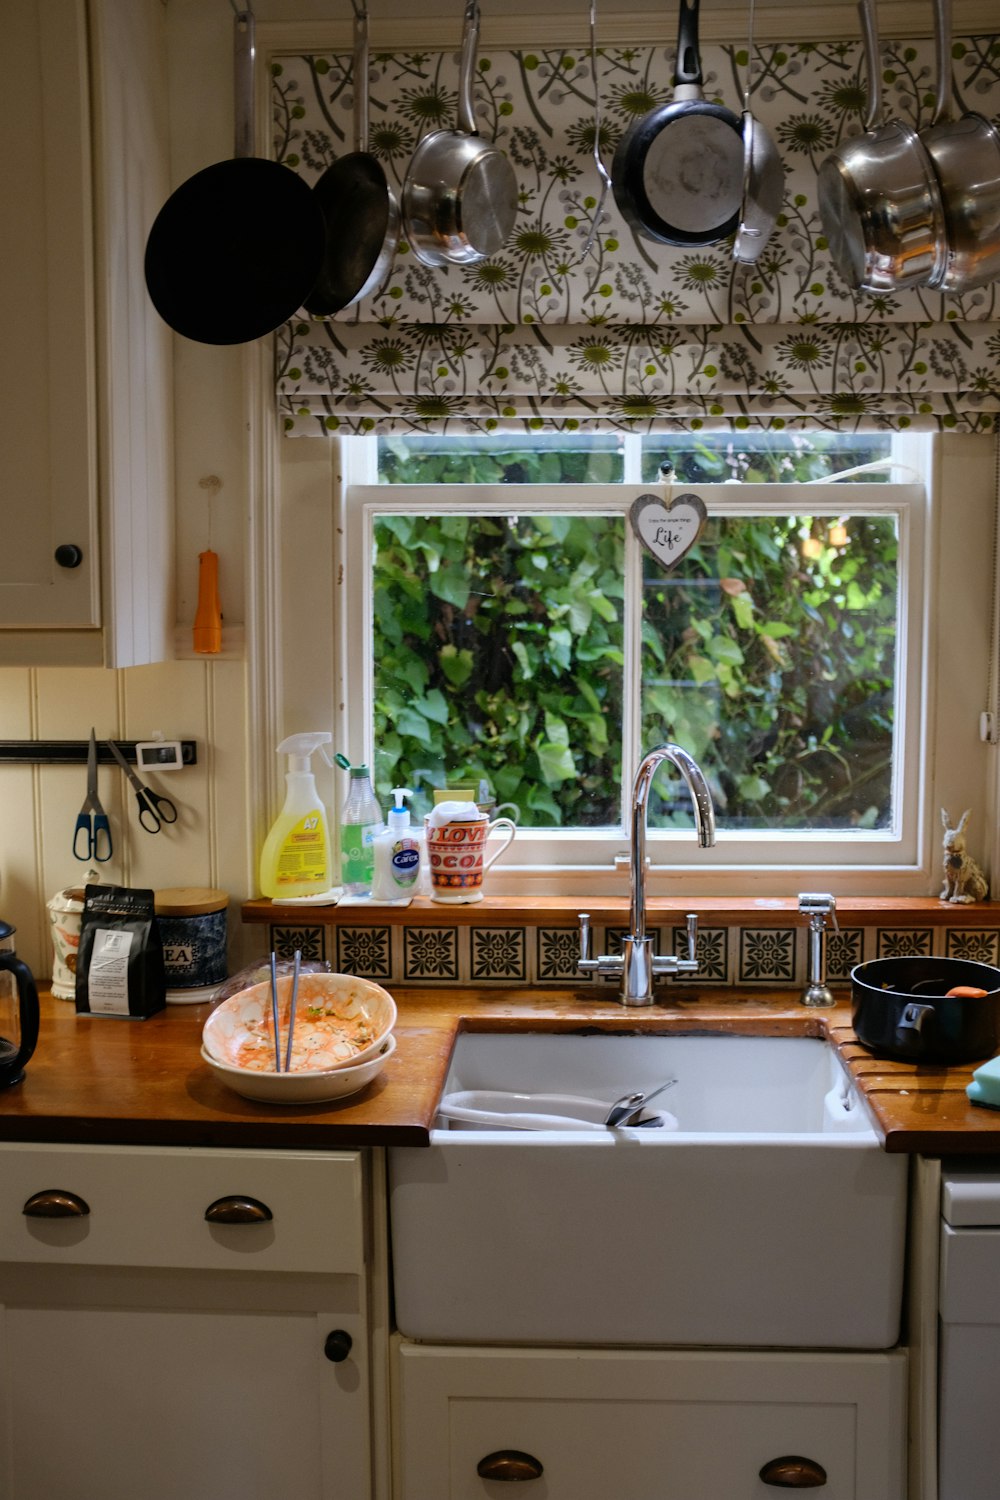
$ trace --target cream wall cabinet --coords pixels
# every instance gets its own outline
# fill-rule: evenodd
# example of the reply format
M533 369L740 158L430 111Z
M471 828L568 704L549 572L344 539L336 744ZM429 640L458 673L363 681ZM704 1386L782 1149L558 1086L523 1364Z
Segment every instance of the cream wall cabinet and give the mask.
M0 1471L2 1500L176 1500L186 1495L223 1500L270 1500L285 1494L300 1500L366 1500L371 1492L368 1331L363 1162L359 1152L257 1152L9 1145L0 1148L0 1385L5 1455ZM52 1218L55 1194L64 1213Z
M168 190L164 18L157 0L20 0L0 7L0 44L5 80L0 102L0 197L6 206L0 221L0 389L0 440L4 541L0 562L0 663L11 665L137 665L169 658L173 638L170 337L147 301L142 272L145 234Z
M806 1486L830 1500L904 1500L906 1355L901 1351L873 1354L566 1349L458 1348L396 1341L396 1500L481 1500L506 1493L499 1485L510 1481L525 1500L536 1493L548 1500L758 1500Z

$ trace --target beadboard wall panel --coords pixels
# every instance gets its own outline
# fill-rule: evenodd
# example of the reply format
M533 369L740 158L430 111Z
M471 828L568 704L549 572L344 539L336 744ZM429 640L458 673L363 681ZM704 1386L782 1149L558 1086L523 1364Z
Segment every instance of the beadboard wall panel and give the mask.
M198 764L175 773L149 774L150 784L176 801L179 821L150 835L139 826L134 792L117 767L99 767L99 795L112 824L113 858L98 867L77 861L71 852L75 820L86 793L86 766L0 764L0 916L17 927L16 949L37 975L48 976L52 966L46 902L56 891L85 881L89 868L97 869L99 881L157 888L207 884L228 891L237 903L254 887L247 819L244 663L198 660L117 671L98 669L0 669L0 736L6 739L82 739L94 725L99 738L151 739L158 729L167 738L188 738L197 741ZM239 963L240 924L230 925Z

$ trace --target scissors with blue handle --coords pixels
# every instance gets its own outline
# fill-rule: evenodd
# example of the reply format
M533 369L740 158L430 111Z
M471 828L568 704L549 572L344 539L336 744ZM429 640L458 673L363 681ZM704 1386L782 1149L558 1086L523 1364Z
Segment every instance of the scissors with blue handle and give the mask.
M114 742L108 741L109 748L135 790L139 809L139 823L149 833L158 833L163 823L172 824L177 821L178 814L174 803L168 798L155 792L142 782Z
M104 862L110 859L112 852L112 844L109 822L98 796L97 767L97 747L95 733L92 727L90 735L87 764L87 795L76 820L73 842L73 854L78 860Z

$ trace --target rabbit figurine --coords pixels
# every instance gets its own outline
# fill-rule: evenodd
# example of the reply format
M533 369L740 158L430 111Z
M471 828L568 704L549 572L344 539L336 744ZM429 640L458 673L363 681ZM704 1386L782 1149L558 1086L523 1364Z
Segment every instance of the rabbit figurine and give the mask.
M968 853L966 848L965 831L971 809L964 810L956 827L951 826L952 822L946 810L942 808L941 813L943 827L944 883L939 900L967 904L986 899L989 886L980 867Z

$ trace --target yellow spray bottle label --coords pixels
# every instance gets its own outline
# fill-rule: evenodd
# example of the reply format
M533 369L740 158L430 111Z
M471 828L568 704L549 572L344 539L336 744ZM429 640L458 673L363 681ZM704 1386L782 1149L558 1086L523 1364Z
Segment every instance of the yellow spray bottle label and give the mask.
M294 824L285 836L277 862L276 881L279 887L298 884L304 881L321 881L327 884L327 845L322 812L318 809L313 809Z

